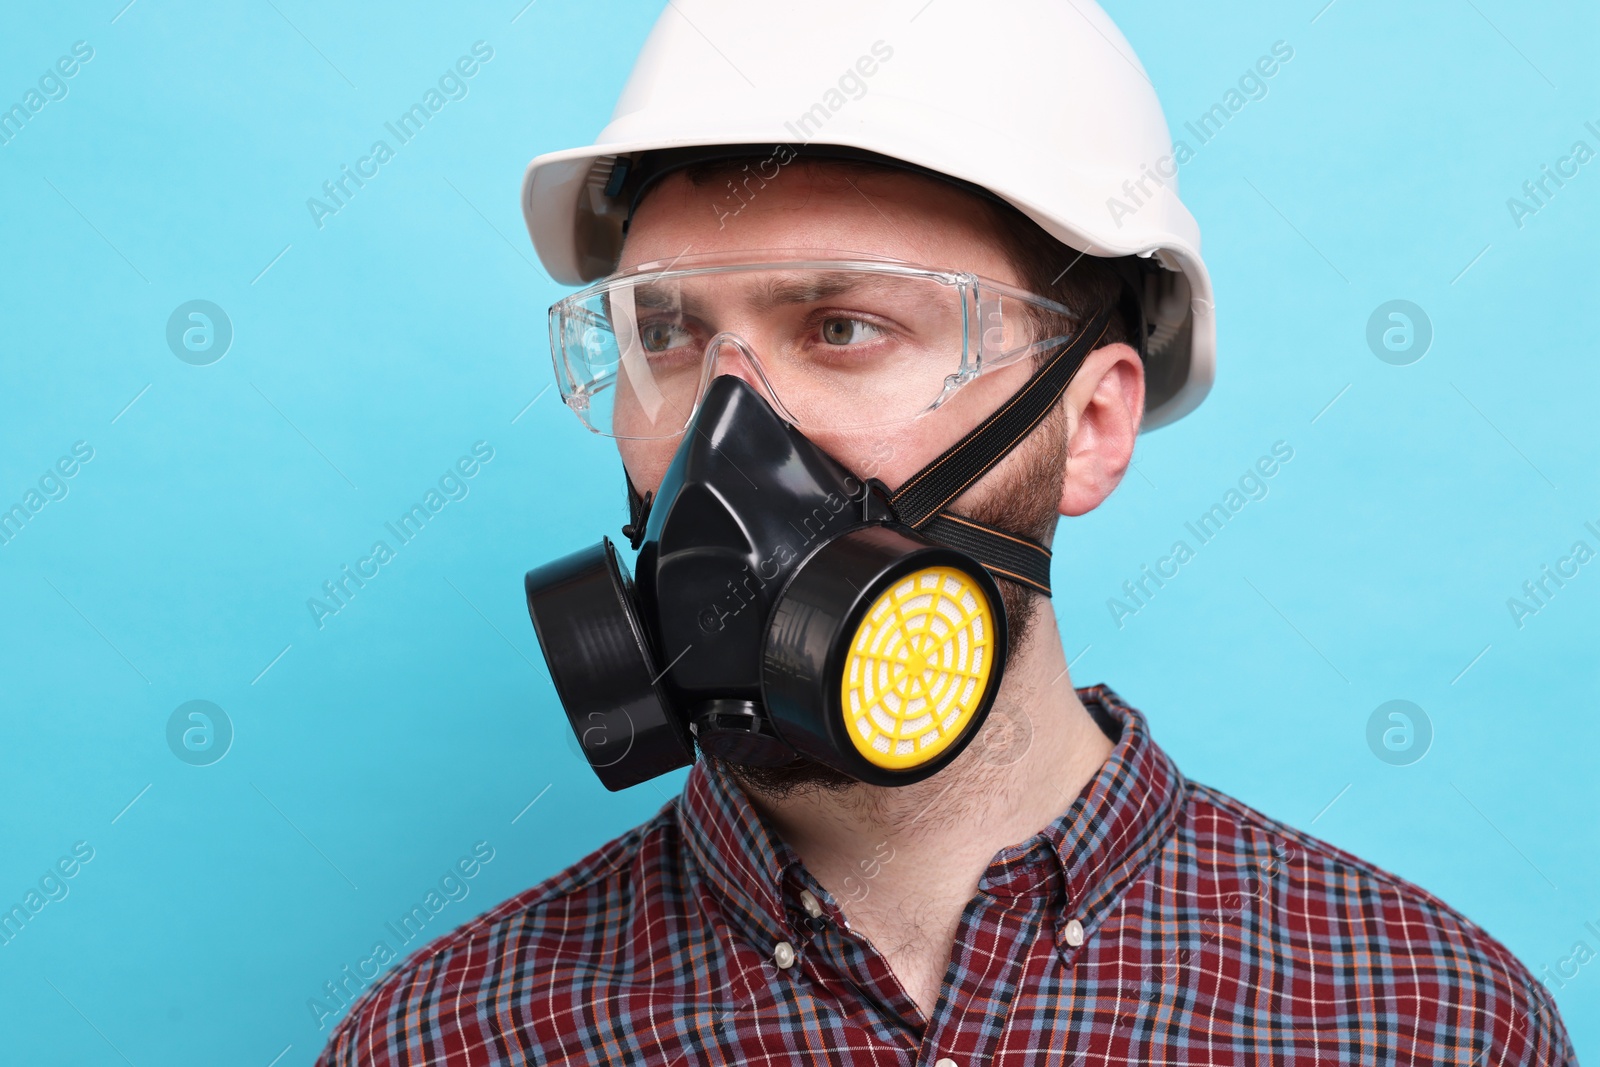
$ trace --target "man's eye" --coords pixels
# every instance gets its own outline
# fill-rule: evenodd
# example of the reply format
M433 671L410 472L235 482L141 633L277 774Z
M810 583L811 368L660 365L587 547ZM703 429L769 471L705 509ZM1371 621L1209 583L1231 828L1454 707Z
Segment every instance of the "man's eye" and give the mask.
M649 352L664 352L687 344L689 340L688 332L679 324L667 322L657 322L642 325L640 329L640 339L645 350Z
M825 342L830 345L846 345L872 339L883 334L879 327L860 319L844 317L832 317L824 320L821 325L821 333Z

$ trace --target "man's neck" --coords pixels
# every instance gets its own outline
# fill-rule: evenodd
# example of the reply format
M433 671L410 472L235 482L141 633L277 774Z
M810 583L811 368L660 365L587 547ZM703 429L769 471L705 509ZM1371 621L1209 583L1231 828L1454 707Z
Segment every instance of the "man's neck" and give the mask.
M1065 811L1106 760L1112 745L1078 698L1070 679L1053 613L1044 605L1034 621L1028 646L1010 662L999 694L980 735L944 770L921 783L893 788L858 784L842 792L807 789L779 799L745 787L752 803L842 907L852 930L871 938L926 1016L933 1009L961 913L996 852L1029 839Z

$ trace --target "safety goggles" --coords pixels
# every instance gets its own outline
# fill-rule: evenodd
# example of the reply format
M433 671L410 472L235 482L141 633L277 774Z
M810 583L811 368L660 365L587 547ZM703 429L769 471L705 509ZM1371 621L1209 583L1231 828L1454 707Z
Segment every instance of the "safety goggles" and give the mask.
M565 402L595 433L623 439L671 439L684 431L717 373L744 373L784 418L802 431L855 429L903 422L931 413L978 375L1060 347L1072 339L1080 325L1077 315L1060 303L987 278L891 260L803 249L756 253L720 253L647 263L618 273L554 303L548 312L557 385Z

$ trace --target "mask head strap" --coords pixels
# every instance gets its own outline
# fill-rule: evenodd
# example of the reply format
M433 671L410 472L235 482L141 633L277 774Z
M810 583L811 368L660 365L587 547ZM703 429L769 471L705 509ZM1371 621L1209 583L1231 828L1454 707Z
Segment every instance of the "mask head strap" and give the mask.
M645 534L645 527L654 495L653 491L647 491L642 497L632 482L629 474L624 464L624 473L626 484L630 522L622 527L622 532L629 540L631 548L636 551L641 547Z
M1016 581L1049 597L1051 550L1027 539L942 510L1007 456L1039 425L1058 401L1088 354L1100 345L1109 328L1113 308L1098 313L1069 343L1056 351L1009 400L954 445L907 480L889 499L899 520L921 531L931 539L968 552L998 577Z

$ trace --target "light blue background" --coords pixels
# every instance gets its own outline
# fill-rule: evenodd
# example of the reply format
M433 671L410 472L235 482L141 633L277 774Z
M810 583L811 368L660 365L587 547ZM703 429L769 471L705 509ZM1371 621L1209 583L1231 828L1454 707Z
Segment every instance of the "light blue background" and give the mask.
M544 309L560 292L538 269L518 215L517 184L531 155L593 138L659 5L640 2L361 5L109 1L7 6L0 41L0 104L9 106L80 39L95 56L0 153L4 285L0 285L0 507L10 507L80 439L95 456L0 554L0 907L16 903L77 840L96 855L0 954L0 1061L36 1064L310 1064L326 1038L306 1004L480 840L496 855L428 928L431 937L554 872L659 809L683 773L613 796L578 762L521 602L522 571L611 532L624 520L618 461L549 395ZM1600 123L1595 6L1567 0L1530 9L1502 0L1194 5L1116 1L1109 6L1149 69L1175 129L1211 106L1279 39L1295 56L1181 173L1218 288L1220 369L1214 394L1194 416L1141 440L1137 471L1103 509L1060 530L1055 602L1079 685L1105 680L1143 710L1186 772L1423 885L1487 928L1536 970L1557 965L1600 919L1596 773L1600 562L1591 563L1519 630L1505 603L1600 521L1595 327L1600 160L1518 228L1505 202ZM479 39L495 57L320 230L305 203ZM1280 439L1295 458L1122 629L1105 604ZM495 458L320 631L305 604L480 440ZM1430 752L1411 767L1380 763L1364 735L1373 708L1397 697L1423 706L1436 731ZM209 367L180 362L164 342L168 315L191 298L221 304L236 331L230 352ZM167 717L192 698L224 707L237 733L224 760L194 768L167 749ZM1436 334L1420 363L1392 367L1367 349L1368 315L1396 297L1422 305ZM1600 1048L1600 962L1556 990L1578 1049Z

